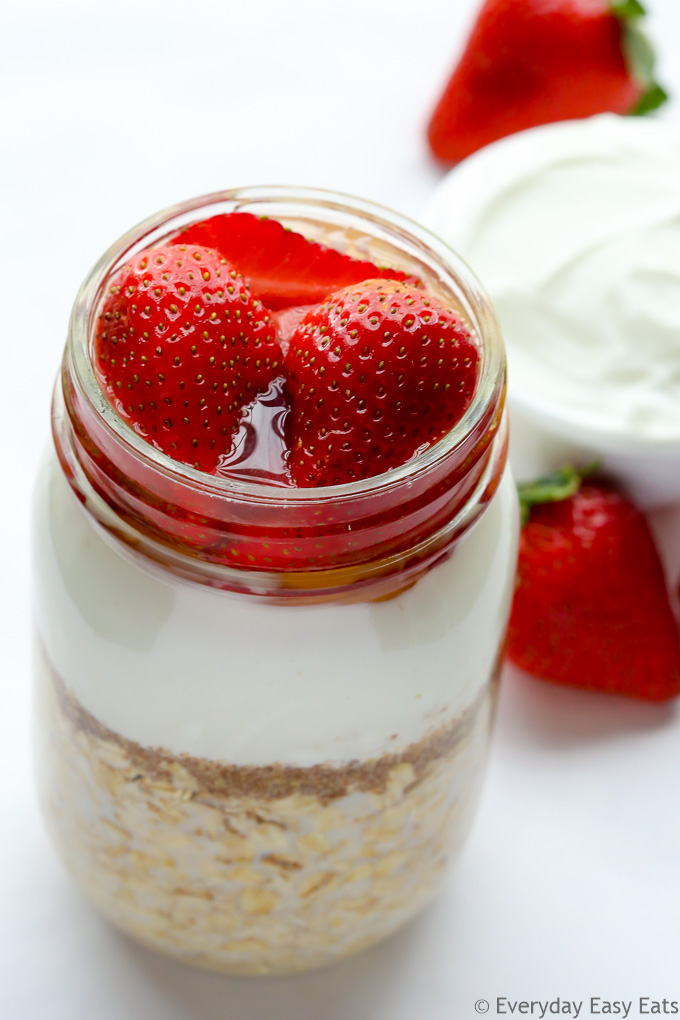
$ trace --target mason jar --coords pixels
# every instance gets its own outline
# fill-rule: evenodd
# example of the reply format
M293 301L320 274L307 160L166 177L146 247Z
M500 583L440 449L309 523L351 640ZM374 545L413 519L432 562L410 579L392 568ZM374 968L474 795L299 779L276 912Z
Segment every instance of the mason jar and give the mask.
M429 901L469 830L483 775L514 578L518 530L517 498L506 461L505 356L494 312L474 275L446 245L413 222L366 202L321 191L269 188L226 192L178 205L149 219L116 242L94 267L76 298L52 409L53 444L40 471L35 499L36 755L40 799L54 843L73 878L105 917L139 942L196 965L234 973L280 973L320 966L375 943L407 921ZM208 475L169 458L142 439L111 405L99 386L90 352L106 281L137 251L161 244L188 223L235 210L269 216L333 248L416 275L437 299L467 320L481 346L481 372L473 400L463 417L443 439L408 463L363 481L310 489L271 485L266 479ZM248 556L252 541L272 548L271 565Z

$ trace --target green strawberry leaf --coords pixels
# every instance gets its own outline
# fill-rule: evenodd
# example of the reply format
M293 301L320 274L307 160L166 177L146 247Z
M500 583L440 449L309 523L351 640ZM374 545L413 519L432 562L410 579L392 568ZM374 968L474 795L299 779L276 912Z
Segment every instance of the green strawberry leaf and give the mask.
M630 116L642 116L659 108L669 99L668 93L658 84L654 82L647 90L640 99L636 107L630 111Z
M638 18L645 16L646 11L642 4L637 0L611 0L611 7L614 14L621 20L628 20Z
M560 502L573 496L579 489L584 478L596 471L600 464L596 462L583 468L578 468L568 465L554 472L550 475L534 482L521 484L518 488L522 526L529 521L531 507L549 502Z
M668 98L667 92L655 81L656 56L652 43L637 20L632 20L629 14L623 23L622 40L622 47L628 70L631 75L642 87L643 93L637 104L629 113L635 116L641 116L659 108ZM631 16L636 19L640 15ZM636 4L637 0L630 0Z
M622 43L627 65L630 72L637 81L647 87L653 83L656 56L653 46L646 34L638 24L630 23L625 26Z

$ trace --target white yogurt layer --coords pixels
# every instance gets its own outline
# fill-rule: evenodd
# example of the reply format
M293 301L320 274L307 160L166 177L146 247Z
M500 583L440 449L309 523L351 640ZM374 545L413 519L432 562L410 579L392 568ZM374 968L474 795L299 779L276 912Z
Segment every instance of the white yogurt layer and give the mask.
M660 441L680 439L680 133L662 122L606 116L542 127L510 137L479 152L450 173L438 189L425 221L465 258L480 277L497 308L508 350L511 394L535 408L567 416L584 427Z
M492 671L509 610L516 553L516 495L509 471L489 507L446 562L430 571L413 588L386 602L345 605L281 606L151 574L121 553L93 527L51 455L41 472L36 502L37 627L50 662L84 707L109 728L144 745L241 764L313 764L371 758L403 749L432 729L451 722L473 701Z

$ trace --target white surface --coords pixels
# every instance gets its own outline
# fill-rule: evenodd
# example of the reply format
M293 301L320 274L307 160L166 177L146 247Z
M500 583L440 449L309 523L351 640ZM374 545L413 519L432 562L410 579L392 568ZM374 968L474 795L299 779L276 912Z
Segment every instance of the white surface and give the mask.
M421 130L474 6L471 0L292 2L253 0L240 5L209 0L196 5L125 0L115 4L29 2L5 12L0 40L3 110L0 152L3 203L2 296L3 573L0 624L5 659L0 724L3 838L0 877L0 1011L1 1020L460 1020L474 1016L474 1000L499 996L527 998L679 999L680 833L677 785L680 768L680 720L677 706L656 707L570 692L511 675L505 678L489 779L479 819L460 865L434 909L390 942L327 973L277 981L227 980L192 972L137 949L109 930L79 896L53 856L35 808L30 777L29 722L28 506L32 479L48 429L48 404L72 298L90 264L127 226L176 199L221 187L277 181L340 187L417 215L441 173L426 159ZM663 79L680 95L680 10L674 0L650 0L658 14L652 27L661 43ZM665 116L678 119L677 104Z

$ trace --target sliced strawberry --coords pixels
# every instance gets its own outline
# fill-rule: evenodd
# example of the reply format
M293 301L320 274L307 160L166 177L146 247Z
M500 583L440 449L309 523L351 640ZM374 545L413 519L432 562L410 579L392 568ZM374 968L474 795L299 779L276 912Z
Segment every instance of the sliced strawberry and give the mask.
M520 488L526 521L521 538L517 580L508 638L508 656L515 664L531 674L554 682L657 701L675 697L680 693L680 635L669 601L663 569L649 526L641 513L621 494L600 480L583 481L573 469L566 469L540 484Z
M103 388L111 402L145 439L173 458L205 472L215 471L220 458L230 453L243 410L282 372L282 352L277 342L271 315L250 293L247 285L229 262L214 251L198 245L165 246L137 254L112 281L100 314L100 324L94 345L94 360Z
M291 476L298 486L326 485L370 477L400 464L439 440L461 417L471 402L479 374L480 351L466 324L423 291L411 285L377 279L340 290L306 315L292 334L286 360L290 400Z
M237 267L249 283L252 291L269 309L276 310L291 306L316 304L333 291L369 278L406 279L405 274L393 269L378 267L370 262L357 260L336 250L308 240L299 233L286 229L278 221L254 216L249 213L220 214L204 221L193 224L180 233L172 243L197 244L213 248Z

